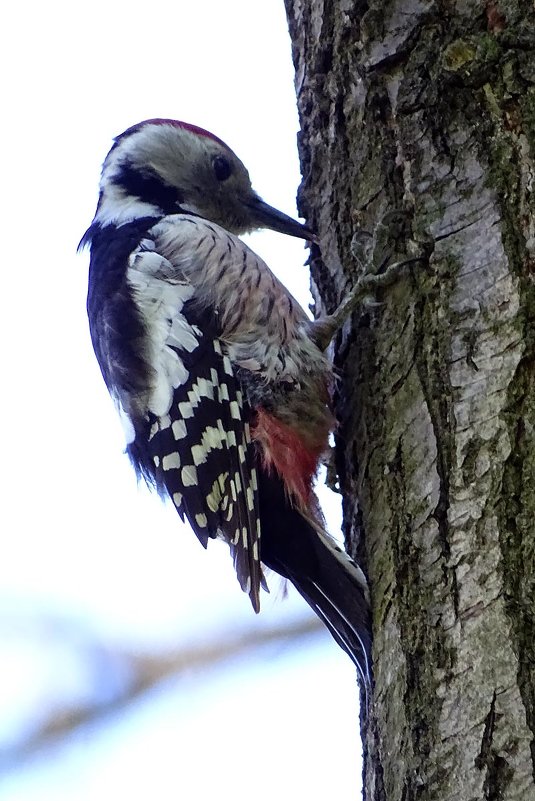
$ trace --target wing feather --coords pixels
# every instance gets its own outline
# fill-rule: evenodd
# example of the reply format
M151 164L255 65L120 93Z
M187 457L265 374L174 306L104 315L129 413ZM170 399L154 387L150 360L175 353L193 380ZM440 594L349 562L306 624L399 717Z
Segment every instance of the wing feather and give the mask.
M153 371L152 385L146 403L148 409L145 424L136 428L136 439L145 438L154 478L158 486L166 490L180 514L187 518L199 540L206 548L209 538L220 536L229 543L240 586L249 594L254 610L259 611L259 588L264 582L260 562L260 532L258 490L255 469L255 446L252 442L249 429L251 411L243 396L238 376L219 336L217 314L214 309L200 310L196 307L194 289L187 279L166 259L146 246L130 256L129 280L147 332L145 345ZM133 450L145 448L145 443L134 442Z

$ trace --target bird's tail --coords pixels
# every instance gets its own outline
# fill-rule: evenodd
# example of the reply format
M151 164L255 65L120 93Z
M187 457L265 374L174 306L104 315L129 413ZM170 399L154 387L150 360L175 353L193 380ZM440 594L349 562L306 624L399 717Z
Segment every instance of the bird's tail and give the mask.
M283 483L278 476L260 471L259 483L260 513L262 523L261 560L269 567L292 582L298 591L329 629L333 637L352 659L365 685L369 685L371 681L371 622L366 583L363 573L350 557L331 539L314 516L304 514L292 506L284 489Z

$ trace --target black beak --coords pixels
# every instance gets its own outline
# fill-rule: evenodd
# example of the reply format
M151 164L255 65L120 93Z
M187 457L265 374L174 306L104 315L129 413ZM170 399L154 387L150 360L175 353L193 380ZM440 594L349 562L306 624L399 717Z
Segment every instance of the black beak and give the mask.
M281 233L311 241L317 242L317 238L313 232L305 226L292 218L267 204L260 197L256 197L246 203L251 213L252 227L264 228L268 228Z

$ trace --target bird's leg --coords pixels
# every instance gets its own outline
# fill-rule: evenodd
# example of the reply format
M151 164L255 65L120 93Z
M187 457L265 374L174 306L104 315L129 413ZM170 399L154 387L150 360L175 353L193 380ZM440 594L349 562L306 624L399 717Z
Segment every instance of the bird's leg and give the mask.
M325 350L332 339L355 309L365 297L378 289L387 287L395 283L404 267L408 265L422 260L422 256L415 256L390 264L383 272L378 274L368 273L362 276L354 286L349 294L332 314L310 322L310 336L321 350Z
M399 225L399 212L393 212L385 216L378 226L373 236L368 232L361 230L353 237L351 252L359 263L362 273L348 295L342 301L336 310L331 314L310 322L310 336L321 350L325 350L333 338L356 308L360 305L365 298L378 290L389 286L396 282L405 267L428 258L429 254L426 247L416 247L413 254L401 258L386 266L392 255L392 249L388 247L387 240L388 232L394 226Z

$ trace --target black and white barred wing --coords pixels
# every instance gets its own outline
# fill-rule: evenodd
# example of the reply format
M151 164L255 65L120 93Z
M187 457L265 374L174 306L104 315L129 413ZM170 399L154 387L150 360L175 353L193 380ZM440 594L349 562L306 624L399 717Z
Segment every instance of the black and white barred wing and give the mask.
M148 356L154 372L147 413L148 427L144 430L146 457L151 463L151 472L158 486L165 488L182 517L186 516L201 543L206 547L209 538L221 536L229 543L240 585L250 596L255 611L259 611L259 590L263 580L260 562L260 532L257 479L249 423L250 410L244 399L232 365L219 338L215 310L205 310L201 316L196 309L193 286L169 262L157 253L140 249L131 256L128 275L147 333Z

